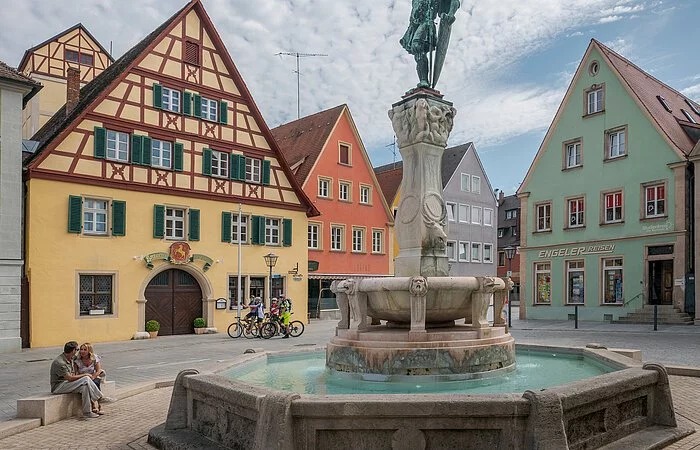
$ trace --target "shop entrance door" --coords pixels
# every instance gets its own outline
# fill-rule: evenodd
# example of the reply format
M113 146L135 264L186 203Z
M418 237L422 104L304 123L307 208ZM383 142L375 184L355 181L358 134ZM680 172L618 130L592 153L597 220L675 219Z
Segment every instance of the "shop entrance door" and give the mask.
M198 282L187 272L176 269L170 269L159 274L151 281L145 291L146 303L146 321L154 319L160 323L159 335L167 335L190 334L194 333L193 320L198 317L202 317L202 294Z
M660 260L656 261L649 261L649 281L648 304L672 305L673 301L673 260Z

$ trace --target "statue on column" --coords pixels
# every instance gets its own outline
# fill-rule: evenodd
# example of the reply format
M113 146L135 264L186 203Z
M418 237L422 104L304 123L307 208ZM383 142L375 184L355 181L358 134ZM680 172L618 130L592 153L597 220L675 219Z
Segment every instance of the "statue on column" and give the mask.
M412 9L408 29L400 41L403 48L415 58L419 79L418 88L434 88L441 72L448 45L451 32L451 27L455 20L455 14L460 5L459 0L412 0ZM440 17L439 32L436 28L435 22L438 16ZM435 59L432 58L432 51L435 51Z

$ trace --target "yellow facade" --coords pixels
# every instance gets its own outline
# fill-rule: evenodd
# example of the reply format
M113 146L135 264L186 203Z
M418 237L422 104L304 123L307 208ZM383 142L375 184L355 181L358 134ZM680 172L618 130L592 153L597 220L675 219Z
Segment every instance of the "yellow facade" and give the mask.
M30 288L30 341L32 347L61 345L68 340L99 342L129 339L143 331L149 308L147 290L164 271L175 268L187 272L195 279L202 293L201 314L208 326L224 333L236 315L227 301L226 309L216 309L216 299L229 300L229 280L238 274L238 245L223 241L225 213L237 213L239 202L248 221L263 218L263 242L267 242L268 227L264 219L280 222L278 245L259 245L250 235L242 248L242 275L247 281L264 279L264 296L268 302L270 278L263 256L271 252L279 256L273 272L284 293L293 300L294 318L307 321L307 214L315 212L280 155L263 120L222 44L215 38L211 23L199 2L189 2L154 39L151 54L146 46L124 72L103 74L113 76L73 122L65 123L57 135L37 137L41 144L35 157L28 163L26 239L26 273ZM156 106L154 100L157 85L218 101L220 120L210 120ZM156 238L156 205L187 212L198 210L199 238L190 239L188 228L181 239ZM205 172L205 161L215 150L230 159L259 160L270 180L235 179L232 172L220 177ZM111 279L111 301L111 310L95 315L81 306L81 276ZM174 148L170 167L154 165L149 151L143 152L149 163L135 162L133 138L170 142ZM99 153L98 130L113 130L128 136L127 159ZM107 202L107 230L100 235L88 234L87 201ZM174 242L187 242L195 258L181 265L162 259ZM182 60L183 44L198 43L202 62L194 65ZM115 224L118 202L125 213L125 234ZM252 286L246 281L243 299L248 303ZM180 148L181 167L175 167L175 146ZM77 197L77 215L72 208ZM146 264L151 256L152 269Z

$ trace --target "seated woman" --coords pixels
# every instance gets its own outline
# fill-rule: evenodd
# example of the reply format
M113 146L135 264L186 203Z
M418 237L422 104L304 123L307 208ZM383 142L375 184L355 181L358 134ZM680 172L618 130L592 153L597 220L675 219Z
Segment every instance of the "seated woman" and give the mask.
M89 343L85 343L79 346L79 351L74 360L75 372L78 374L88 374L99 389L101 382L105 375L104 369L102 370L100 362L101 358L97 355L94 352L93 346ZM96 400L93 404L93 412L102 415L101 406Z

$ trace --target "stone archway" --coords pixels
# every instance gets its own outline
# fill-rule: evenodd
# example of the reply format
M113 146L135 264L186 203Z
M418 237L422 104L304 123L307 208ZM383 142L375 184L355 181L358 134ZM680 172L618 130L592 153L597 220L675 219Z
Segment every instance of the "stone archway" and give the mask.
M202 310L203 316L209 328L213 328L213 320L215 300L211 283L206 275L198 268L189 264L179 264L163 263L153 268L145 278L140 286L137 299L138 309L137 331L132 338L137 339L148 337L148 333L145 332L146 302L145 292L151 281L162 272L172 269L182 270L190 274L199 284L202 294Z

